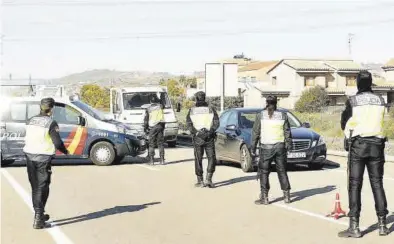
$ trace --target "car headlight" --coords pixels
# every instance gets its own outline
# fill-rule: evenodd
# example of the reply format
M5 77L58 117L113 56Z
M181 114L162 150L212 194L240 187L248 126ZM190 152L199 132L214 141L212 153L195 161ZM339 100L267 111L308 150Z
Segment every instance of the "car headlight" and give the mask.
M130 135L139 136L143 134L138 131L139 130L133 129L128 129L127 131L126 129L126 134Z
M318 141L317 146L319 146L325 144L325 141L323 136L320 136Z

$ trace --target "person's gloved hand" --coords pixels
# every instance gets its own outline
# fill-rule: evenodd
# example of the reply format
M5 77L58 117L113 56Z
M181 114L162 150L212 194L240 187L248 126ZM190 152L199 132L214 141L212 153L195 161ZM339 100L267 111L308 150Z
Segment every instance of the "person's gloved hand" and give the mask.
M286 143L286 147L287 151L291 151L292 149L292 142L291 141Z
M256 157L256 149L253 145L251 148L251 155L252 157Z
M197 136L203 139L207 138L208 136L208 131L204 128L200 130L197 134Z

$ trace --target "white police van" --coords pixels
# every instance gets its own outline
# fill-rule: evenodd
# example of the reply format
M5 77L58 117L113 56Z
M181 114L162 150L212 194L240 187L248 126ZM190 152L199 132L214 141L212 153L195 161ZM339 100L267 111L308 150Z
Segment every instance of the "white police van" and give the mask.
M60 135L71 155L66 156L57 151L55 158L62 159L62 158L73 159L89 158L94 164L102 166L111 164L121 160L126 156L136 156L142 154L146 151L146 138L137 131L132 129L123 123L111 119L103 113L72 97L68 98L62 97L54 97L55 101L55 105L52 116L55 121L59 124ZM40 110L40 102L43 97L39 96L31 96L27 97L2 97L2 101L0 105L1 119L0 123L1 129L1 164L4 165L12 163L17 159L24 156L23 152L26 122L32 117L39 114Z

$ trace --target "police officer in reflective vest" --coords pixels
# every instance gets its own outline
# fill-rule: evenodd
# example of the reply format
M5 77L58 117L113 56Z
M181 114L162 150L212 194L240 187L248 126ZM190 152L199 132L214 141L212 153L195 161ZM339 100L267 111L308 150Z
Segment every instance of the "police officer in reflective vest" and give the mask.
M160 158L160 162L162 165L166 163L164 157L165 157L164 146L164 130L165 126L164 119L164 113L163 111L164 107L157 97L151 96L150 100L151 104L147 109L145 118L144 122L145 126L145 132L148 133L149 142L148 159L151 165L155 164L154 163L155 147L156 143L159 149Z
M195 172L197 179L196 187L206 187L213 188L212 177L215 171L216 164L215 145L216 131L219 126L219 118L215 109L208 105L205 99L205 93L201 91L195 94L196 102L195 106L189 110L186 120L188 130L192 133L194 147L195 161ZM205 184L203 181L203 171L202 162L204 154L204 149L208 159L207 175Z
M379 234L383 236L388 235L389 231L386 225L386 215L388 214L386 197L383 185L384 163L385 163L384 152L386 138L383 135L383 127L385 111L385 102L383 98L373 93L371 88L372 84L372 75L367 71L361 71L357 77L357 85L358 91L356 95L349 98L346 103L346 107L341 116L341 126L345 133L346 138L350 140L349 153L349 162L348 166L349 178L349 213L350 221L348 229L339 233L339 237L349 237L358 238L362 236L359 227L359 218L361 210L361 192L365 167L368 171L370 182L374 197L376 214L378 218Z
M39 115L33 117L27 122L24 151L26 155L28 176L32 190L32 200L35 213L33 228L40 229L47 227L45 221L49 220L49 215L45 214L45 208L49 193L49 188L51 181L51 161L56 151L56 149L67 155L68 152L61 139L59 133L58 123L51 118L52 110L54 106L55 102L53 98L43 98L40 107L41 110Z
M269 95L266 100L267 107L261 113L257 114L253 128L252 135L252 154L255 154L257 144L260 140L260 157L258 167L258 177L260 181L261 193L259 199L254 202L257 204L269 205L268 193L270 189L269 178L271 164L274 160L282 191L284 192L284 199L285 203L290 203L290 185L286 169L287 157L287 151L291 149L292 146L290 124L287 116L285 112L281 112L277 110L277 98Z

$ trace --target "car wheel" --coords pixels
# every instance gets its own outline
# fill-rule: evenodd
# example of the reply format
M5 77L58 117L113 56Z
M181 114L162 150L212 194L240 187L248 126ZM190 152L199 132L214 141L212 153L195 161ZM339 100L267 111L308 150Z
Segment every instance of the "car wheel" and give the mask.
M241 147L240 156L241 156L240 160L241 164L241 169L242 167L243 172L252 172L254 168L252 164L252 158L250 153L246 145L244 145Z
M320 170L324 167L324 163L310 163L309 165L308 163L308 168L312 170Z
M125 156L116 156L114 162L114 163L119 164L125 159Z
M99 142L95 144L94 144L90 151L90 158L95 165L102 166L106 166L110 165L115 161L116 155L113 145L107 142Z
M173 141L169 141L167 142L168 146L168 147L173 148L175 148L177 144L176 141L177 140Z

